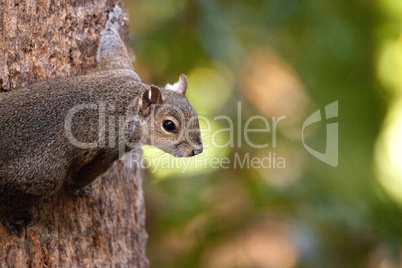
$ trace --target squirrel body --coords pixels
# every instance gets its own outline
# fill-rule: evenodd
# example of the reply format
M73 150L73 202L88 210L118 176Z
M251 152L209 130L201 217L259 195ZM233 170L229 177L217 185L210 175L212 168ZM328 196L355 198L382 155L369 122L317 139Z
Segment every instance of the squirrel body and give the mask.
M48 197L64 188L71 193L77 193L110 168L125 152L145 144L153 145L175 156L184 157L192 156L202 152L202 146L197 115L185 97L188 82L182 74L178 83L163 88L143 83L133 69L127 50L118 33L118 28L122 21L120 8L116 6L111 13L99 45L96 69L89 74L75 77L49 79L14 91L0 94L0 211L3 223L7 224L13 231L30 222L32 218L29 212L29 206L38 201Z

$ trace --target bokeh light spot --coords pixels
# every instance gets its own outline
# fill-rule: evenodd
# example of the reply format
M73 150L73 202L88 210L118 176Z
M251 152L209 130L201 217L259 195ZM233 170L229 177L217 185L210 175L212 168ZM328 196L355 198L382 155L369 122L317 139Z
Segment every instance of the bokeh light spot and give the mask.
M209 111L216 111L223 107L226 102L230 96L233 90L233 83L230 78L223 72L210 68L201 67L196 69L192 71L188 78L189 80L189 86L190 88L186 96L190 99L190 102L195 104L196 107L207 107Z
M379 175L378 178L379 181L390 196L402 206L402 138L402 97L392 108L389 114L384 128L376 147L377 152L376 157Z

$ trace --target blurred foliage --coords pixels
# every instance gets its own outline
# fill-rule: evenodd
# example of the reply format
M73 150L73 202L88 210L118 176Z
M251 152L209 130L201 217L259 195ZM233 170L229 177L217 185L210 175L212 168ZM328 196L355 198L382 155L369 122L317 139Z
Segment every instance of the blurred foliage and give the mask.
M211 129L229 128L225 120L213 120L217 116L227 116L233 119L235 129L242 127L251 116L259 115L268 118L286 116L276 132L249 134L255 144L269 143L268 148L256 149L249 146L239 132L234 133L235 146L222 148L208 147L202 156L228 158L233 162L237 156L263 157L270 155L286 159L286 168L211 168L200 166L183 172L180 168L163 168L152 174L155 166L148 168L145 183L147 204L148 254L153 267L400 267L402 260L402 91L402 6L400 0L369 1L365 0L337 1L262 0L242 1L216 0L150 0L144 1L130 0L125 3L130 13L131 45L136 54L135 69L145 82L163 85L177 81L179 75L184 72L189 78L188 98L202 117L212 121ZM339 99L339 165L335 168L317 160L305 150L301 141L301 126L304 120L316 110ZM313 148L323 151L326 141L324 121L320 126L309 127L307 143ZM215 136L203 135L203 144L225 144L230 136L223 132ZM154 149L145 148L145 156L150 159L170 158ZM255 120L250 123L251 128L261 128L261 122ZM239 121L238 104L242 109ZM208 127L200 118L201 127Z

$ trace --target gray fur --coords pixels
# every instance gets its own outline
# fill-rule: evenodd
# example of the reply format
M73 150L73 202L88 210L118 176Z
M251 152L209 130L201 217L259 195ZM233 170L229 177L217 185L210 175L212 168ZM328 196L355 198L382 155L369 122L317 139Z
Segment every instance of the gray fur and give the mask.
M154 145L176 156L192 156L203 151L196 113L183 95L172 91L143 83L134 71L125 46L118 33L118 28L121 24L121 9L116 7L110 15L99 45L96 69L90 74L76 77L52 79L25 87L15 91L0 94L0 211L3 215L1 220L14 229L29 223L32 218L29 213L29 206L58 192L64 188L73 193L77 193L110 168L121 155L135 147L147 144ZM66 119L72 108L80 104L90 104L97 105L98 109L85 109L75 114L72 121L71 132L76 140L88 143L98 141L98 146L91 148L80 148L71 143L66 134ZM179 125L176 133L169 133L163 130L162 123L167 118L173 117ZM118 125L119 118L137 118L127 124ZM102 104L105 108L105 121L98 111ZM105 130L104 135L99 135L100 120ZM188 127L194 130L189 135L183 135ZM115 126L109 119L115 118ZM148 99L150 89L152 98Z

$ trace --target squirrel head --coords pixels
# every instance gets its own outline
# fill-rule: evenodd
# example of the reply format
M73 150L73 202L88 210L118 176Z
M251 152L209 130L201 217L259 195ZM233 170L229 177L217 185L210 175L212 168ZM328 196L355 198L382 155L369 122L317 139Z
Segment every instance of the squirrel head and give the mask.
M178 82L173 85L168 84L164 89L153 85L148 88L141 96L139 108L139 114L143 119L142 128L146 138L146 144L154 146L176 157L190 157L198 154L203 151L197 114L185 96L188 84L186 76L181 74Z

